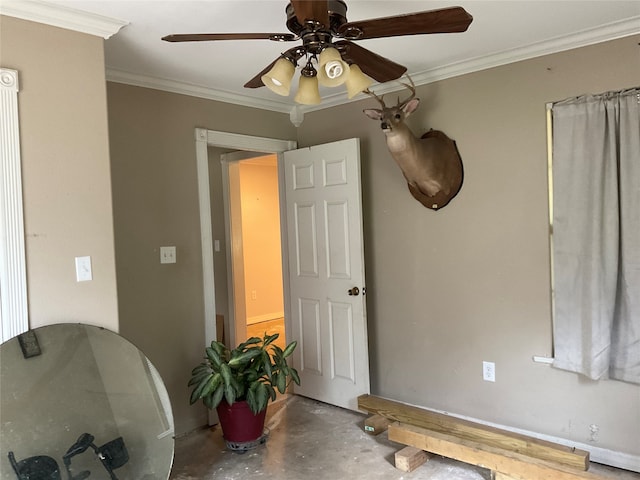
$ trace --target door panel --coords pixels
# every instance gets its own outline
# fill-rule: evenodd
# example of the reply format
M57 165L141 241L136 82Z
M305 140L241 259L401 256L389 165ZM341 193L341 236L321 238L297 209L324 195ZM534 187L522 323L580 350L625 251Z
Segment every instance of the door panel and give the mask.
M296 256L297 276L318 277L318 256L316 238L316 228L315 209L313 203L301 203L295 205L295 217L294 224L296 239L295 237Z
M299 299L299 311L297 317L299 319L300 331L299 339L300 349L302 353L302 360L300 364L301 371L320 376L322 375L322 361L320 339L321 339L319 302L317 300Z
M336 378L339 377L349 381L355 383L354 366L353 325L353 319L351 305L347 303L329 302L330 322L331 329L332 377Z
M328 277L333 280L338 278L347 279L351 278L350 272L349 245L349 240L348 203L344 201L340 202L327 203L325 215L326 220L327 244L328 252L327 256L328 268Z
M352 295L348 292L355 286L364 293L364 274L360 180L359 143L356 138L284 153L285 187L288 234L292 338L299 342L293 361L301 376L301 386L295 388L296 393L346 408L357 410L357 396L369 392L367 329L363 294Z

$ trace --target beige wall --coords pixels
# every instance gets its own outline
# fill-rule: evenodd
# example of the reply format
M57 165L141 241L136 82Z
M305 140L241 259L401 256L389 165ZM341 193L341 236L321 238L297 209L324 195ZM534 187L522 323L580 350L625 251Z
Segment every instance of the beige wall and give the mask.
M433 213L411 198L402 175L387 152L379 125L365 117L361 109L375 106L376 101L370 100L308 114L298 132L300 147L359 136L362 144L363 199L372 392L386 397L631 454L640 455L640 386L611 381L594 382L532 361L532 355L551 355L551 333L545 104L571 96L637 86L640 76L637 36L462 76L417 88L422 105L410 120L416 134L431 128L440 129L456 140L465 166L465 182L459 195L445 209ZM482 360L496 362L496 384L482 381ZM594 439L589 426L600 427Z
M64 322L82 322L118 331L118 321L109 158L105 76L102 38L8 17L0 16L0 61L3 67L19 71L20 90L18 96L22 165L30 326L34 328L45 325ZM92 256L93 282L76 282L74 256Z
M204 354L204 324L201 250L194 129L198 127L265 137L289 139L295 137L295 130L286 115L120 84L108 83L109 119L120 324L120 333L137 345L157 367L165 382L171 399L178 435L206 423L206 412L201 405L190 406L188 383L191 369L201 361ZM159 246L172 245L177 247L177 263L160 265ZM211 197L221 199L221 171L216 166L212 175ZM224 218L215 216L221 210L213 209L214 238L224 240ZM213 259L218 267L223 256L221 251ZM219 156L209 160L211 166L219 164Z
M247 161L242 162L239 169L241 194L243 251L245 270L245 296L247 324L282 317L284 308L283 299L282 268L279 205L277 159L273 156L269 165L261 159L258 163Z

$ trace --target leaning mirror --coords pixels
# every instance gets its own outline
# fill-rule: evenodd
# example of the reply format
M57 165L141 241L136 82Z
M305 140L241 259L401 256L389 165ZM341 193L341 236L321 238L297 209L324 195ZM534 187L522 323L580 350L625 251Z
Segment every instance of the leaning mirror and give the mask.
M83 480L116 479L167 480L171 469L174 447L172 414L167 392L157 371L141 351L119 335L102 328L78 324L59 324L39 328L3 343L0 347L0 479L56 480L61 479Z

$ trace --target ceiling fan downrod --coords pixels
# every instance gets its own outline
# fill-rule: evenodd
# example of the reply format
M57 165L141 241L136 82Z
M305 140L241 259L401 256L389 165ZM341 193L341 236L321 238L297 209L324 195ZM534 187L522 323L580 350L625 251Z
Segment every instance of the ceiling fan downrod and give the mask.
M287 28L302 41L302 46L292 48L283 53L282 56L293 63L297 68L299 59L303 56L307 57L306 65L301 69L301 74L306 77L313 77L318 74L312 63L318 64L318 56L326 49L332 47L342 51L345 48L332 44L333 37L354 39L359 37L362 32L358 29L347 29L347 34L339 33L340 28L347 23L346 15L347 7L343 0L331 0L327 1L329 25L325 25L320 21L313 19L307 19L301 22L295 12L293 3L289 3L286 8L287 22ZM333 62L326 67L328 77L333 79L342 75L343 65L339 62ZM291 38L287 35L281 35L283 39L272 37L271 40L287 41Z

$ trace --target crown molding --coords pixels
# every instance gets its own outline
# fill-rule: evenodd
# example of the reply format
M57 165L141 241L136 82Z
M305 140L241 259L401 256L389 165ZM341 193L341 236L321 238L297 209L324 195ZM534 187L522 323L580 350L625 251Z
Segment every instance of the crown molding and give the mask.
M638 34L640 34L640 16L635 16L624 20L517 48L501 51L488 55L411 74L412 79L417 86L525 60ZM294 104L292 99L283 97L282 102L259 98L171 80L129 73L107 67L107 80L115 82L156 89L250 107L269 110L303 117L307 113L362 100L363 97L359 95L351 99L347 98L346 92L341 91L330 95L324 95L321 104L316 106L305 106ZM384 84L377 84L370 88L377 94L384 94L400 90L402 86L397 82L388 82Z
M540 42L479 57L411 74L411 78L416 86L423 85L446 79L534 58L634 35L640 34L640 16L635 16L627 19ZM321 105L307 108L303 111L309 112L350 102L346 99L346 94L324 98ZM370 89L378 95L397 91L403 88L398 81L374 85ZM356 97L350 101L356 101L363 97Z
M594 28L516 48L511 49L421 72L411 76L415 84L420 85L430 83L441 80L534 58L557 53L638 34L640 34L640 15L620 21L604 25Z
M283 113L289 113L293 106L288 102L279 102L267 99L253 97L207 87L157 77L135 74L107 66L106 69L106 80L108 81L159 90L229 103L255 108L273 111Z
M0 7L0 14L76 31L102 37L106 40L116 33L124 26L128 25L129 22L104 16L86 12L60 5L37 0L2 0Z

